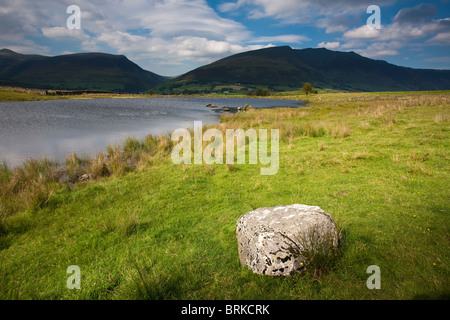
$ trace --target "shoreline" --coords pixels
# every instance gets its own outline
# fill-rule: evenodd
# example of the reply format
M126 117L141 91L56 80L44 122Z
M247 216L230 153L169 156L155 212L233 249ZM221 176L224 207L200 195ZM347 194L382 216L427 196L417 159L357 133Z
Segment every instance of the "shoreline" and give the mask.
M121 145L128 138L134 138L143 139L148 135L170 135L172 131L179 127L170 126L163 130L152 120L152 125L146 129L141 130L139 126L130 131L128 135L123 132L114 134L114 130L104 131L104 138L94 139L99 148L92 148L92 146L85 148L79 147L84 143L75 143L72 148L65 148L61 143L66 138L56 139L54 142L51 137L47 137L52 144L61 148L61 152L55 151L49 154L45 152L46 148L41 148L44 152L40 152L33 147L29 153L26 148L18 149L11 149L17 152L9 154L5 151L5 158L0 157L0 162L5 163L12 169L22 166L24 162L31 159L36 160L43 159L47 159L53 162L64 163L65 159L72 153L75 152L85 158L93 158L97 153L102 152L110 145L116 144ZM239 106L247 103L252 104L261 99L256 97L240 97L196 96L177 96L171 97L165 96L163 97L152 97L149 99L199 99L198 110L202 109L201 103L205 104L204 110L209 109L209 113L213 114L214 122L208 124L220 124L220 118L225 115L230 114L234 114L242 111ZM282 107L293 107L291 108L305 107L305 102L294 99L288 99L296 102L290 106L283 106L281 101L280 106L276 106L277 102L273 102L274 107L264 107L264 102L262 108L267 109ZM227 101L231 99L240 99L245 100L240 102L230 102L231 106L228 106ZM207 102L211 102L218 105L213 108L209 108ZM172 123L173 117L161 119ZM270 100L283 100L272 96ZM119 98L134 100L134 98L124 97ZM77 100L79 99L66 99L57 101ZM139 136L132 132L140 131ZM98 142L103 142L100 140L106 140L100 146ZM174 100L173 103L179 103L179 100ZM115 99L109 97L103 99ZM15 103L20 103L23 101L18 101ZM185 116L189 119L189 114ZM29 102L38 102L36 101L26 101ZM138 97L141 99L146 97ZM151 111L153 107L149 107ZM191 122L190 127L193 127Z
M295 296L304 299L414 299L419 296L434 299L447 297L448 251L442 244L448 240L448 179L450 94L394 96L383 101L376 96L351 95L319 96L305 108L260 109L223 117L220 124L210 126L221 130L243 128L280 128L280 170L273 176L260 175L261 165L240 164L176 165L171 160L172 145L169 138L148 137L143 141L130 138L119 148L112 147L89 160L73 156L67 160L67 182L61 182L51 163L34 161L11 173L0 165L0 255L4 263L0 268L3 299L21 298L84 299L209 299L291 299ZM337 257L327 264L315 264L300 274L287 278L257 277L240 265L236 248L236 222L241 215L253 209L294 203L318 206L333 217L342 233ZM69 265L78 265L88 281L82 282L82 291L65 290L66 279L61 276ZM366 287L368 265L381 267L383 290L371 291ZM31 266L23 272L23 265Z

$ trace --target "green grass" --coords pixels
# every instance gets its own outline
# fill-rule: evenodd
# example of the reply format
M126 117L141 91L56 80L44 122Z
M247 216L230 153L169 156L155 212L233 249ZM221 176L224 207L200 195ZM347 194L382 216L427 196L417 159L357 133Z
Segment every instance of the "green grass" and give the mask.
M145 95L133 94L104 93L93 93L74 95L46 95L45 90L2 87L0 85L0 102L28 101L51 100L74 99L84 99L107 98L130 98L149 97Z
M223 117L217 128L280 128L280 168L277 175L261 177L259 165L174 165L170 160L167 141L159 142L153 138L142 141L128 139L121 148L108 148L109 158L100 158L109 169L111 156L118 153L136 164L131 169L86 182L58 183L46 201L38 206L4 215L0 227L0 299L394 299L448 299L450 295L449 240L449 170L450 148L449 144L450 94L433 92L409 95L387 94L380 100L381 94L328 94L313 96L309 108L257 110ZM286 278L258 276L239 264L235 227L240 216L255 208L294 203L317 205L333 216L342 235L337 256L323 267ZM366 288L367 268L377 264L381 270L381 290L370 290ZM81 290L68 290L66 268L77 264L81 270ZM14 174L4 167L0 182L7 186ZM85 160L69 159L75 171ZM3 201L14 199L2 187ZM294 95L286 98L302 99Z
M11 90L0 90L0 102L24 101L50 100L54 100L58 98L57 97L53 96L46 96L39 93L38 93L16 92ZM60 97L59 97L60 100L62 98Z

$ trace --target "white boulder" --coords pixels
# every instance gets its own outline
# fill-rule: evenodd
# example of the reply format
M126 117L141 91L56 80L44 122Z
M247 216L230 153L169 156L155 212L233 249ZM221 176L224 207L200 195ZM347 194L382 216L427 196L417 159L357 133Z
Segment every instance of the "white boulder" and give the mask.
M304 267L307 262L304 252L314 250L327 250L338 247L338 234L336 226L331 216L318 207L298 204L256 209L245 214L238 219L236 231L240 261L242 265L247 265L254 273L273 276L291 275Z

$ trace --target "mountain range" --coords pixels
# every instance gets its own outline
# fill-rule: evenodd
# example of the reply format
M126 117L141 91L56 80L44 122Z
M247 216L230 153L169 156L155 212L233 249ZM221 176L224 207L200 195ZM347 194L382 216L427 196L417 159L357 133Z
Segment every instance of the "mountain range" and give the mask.
M7 49L0 50L0 85L9 85L50 89L81 90L102 90L133 93L146 91L151 89L159 93L195 93L221 91L245 91L256 88L266 88L273 91L298 90L307 81L317 88L353 91L401 91L424 90L450 90L450 70L416 69L397 66L381 60L376 60L364 57L354 52L343 52L333 51L323 48L311 49L293 49L287 46L282 46L250 51L230 56L173 78L165 77L143 69L122 55L113 55L101 53L85 53L64 55L52 57L20 54Z
M143 69L122 55L115 55L100 53L84 53L63 55L52 57L37 55L26 55L17 53L4 48L0 53L0 85L4 85L58 90L93 90L136 93L148 90L168 80L168 78Z
M189 72L162 85L164 87L173 86L177 88L181 86L189 87L192 83L198 86L215 83L219 85L262 86L275 90L298 89L302 87L305 82L311 83L314 87L336 89L351 91L362 91L437 90L450 89L450 70L416 69L398 66L379 60L375 60L364 57L353 52L342 52L332 51L324 48L295 50L287 46L245 52L228 57Z

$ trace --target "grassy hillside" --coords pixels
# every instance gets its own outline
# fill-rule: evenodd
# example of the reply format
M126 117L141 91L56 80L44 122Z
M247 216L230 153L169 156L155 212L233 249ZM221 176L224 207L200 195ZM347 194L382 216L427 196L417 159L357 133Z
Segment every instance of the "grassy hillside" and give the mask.
M85 53L64 55L52 57L19 54L8 50L0 50L0 84L48 89L79 90L97 90L134 93L146 91L164 82L166 78L151 72L144 70L129 60L124 56L99 53Z
M129 139L119 148L110 147L94 159L80 159L74 155L68 158L64 174L48 161L29 161L23 168L12 171L5 167L0 170L1 221L0 242L0 299L437 299L450 297L448 244L450 237L449 176L450 142L450 93L426 93L326 94L313 96L307 108L258 110L224 116L217 128L280 128L280 170L275 176L260 176L260 165L174 165L170 159L171 143L167 137L149 137L143 141ZM288 278L258 276L239 264L235 231L236 221L243 214L255 208L294 203L317 205L332 215L341 231L340 250L332 263L315 267ZM370 290L366 288L367 268L372 264L381 268L381 290ZM71 265L79 265L82 277L80 290L68 290L66 268ZM90 173L95 179L85 182L76 182L83 173ZM285 99L304 98L286 94Z
M305 82L309 82L315 87L325 89L334 89L350 91L388 91L411 90L435 90L450 89L450 70L431 70L415 69L396 66L380 60L369 59L352 52L343 52L331 51L323 48L295 50L286 46L251 51L237 54L198 68L159 86L157 90L164 93L221 92L224 87L227 91L244 92L257 87L261 87L274 91L283 91L301 88Z

